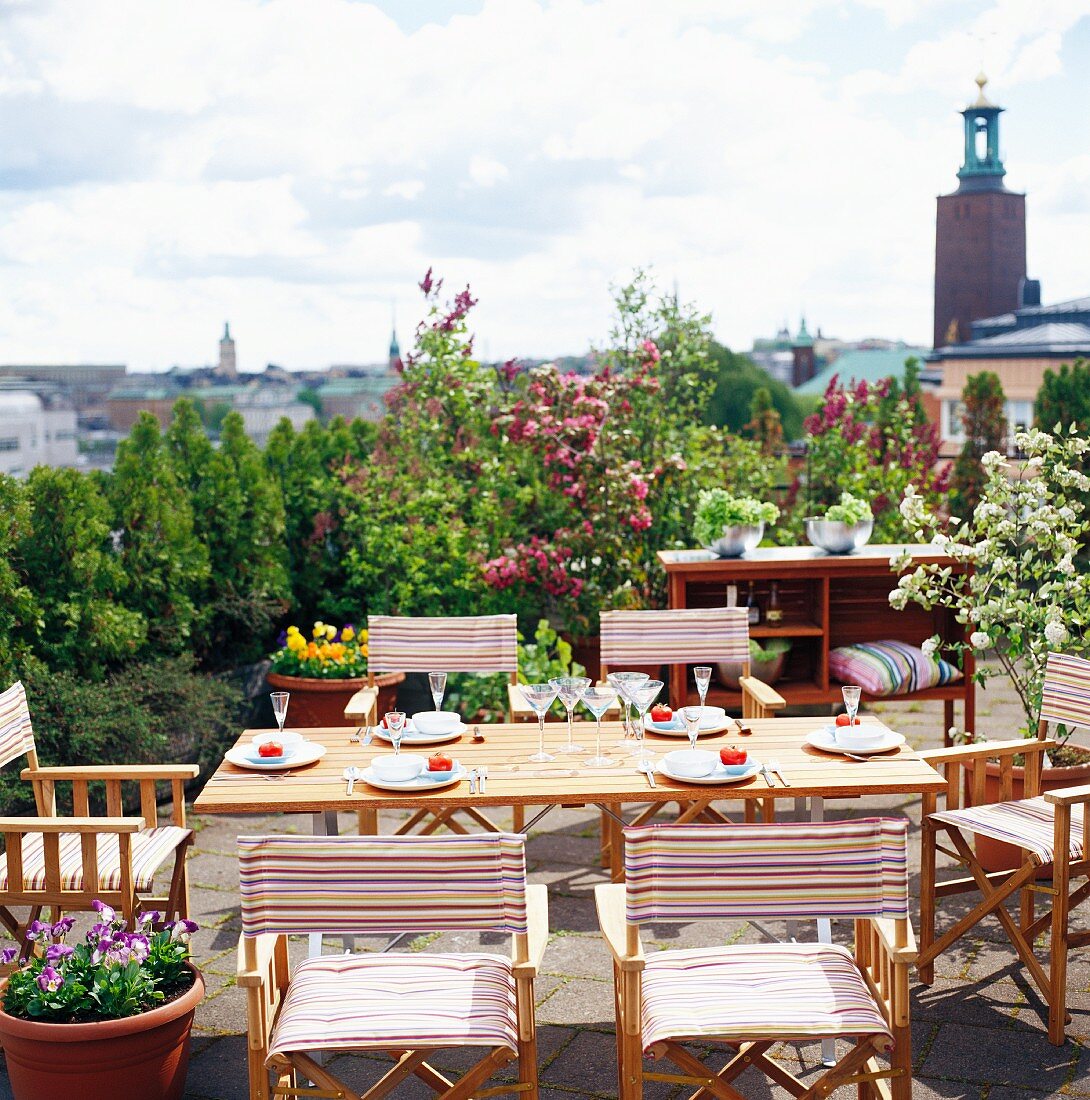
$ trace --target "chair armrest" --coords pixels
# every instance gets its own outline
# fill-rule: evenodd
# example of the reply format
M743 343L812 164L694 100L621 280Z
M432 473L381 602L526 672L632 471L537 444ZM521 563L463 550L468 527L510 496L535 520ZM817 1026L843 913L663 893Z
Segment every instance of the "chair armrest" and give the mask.
M143 817L108 817L94 818L72 817L0 817L0 833L111 833L118 834L139 832L147 826Z
M345 708L344 715L347 722L367 722L372 721L372 716L377 702L378 688L374 686L365 686L356 692L351 698Z
M92 780L181 780L198 778L199 766L195 764L157 765L98 765L25 768L20 773L22 780L41 781Z
M236 971L237 985L243 988L259 988L268 981L278 942L282 938L279 934L265 933L252 938L254 957L253 966L247 965L246 954L246 937L240 934L237 947L237 967Z
M628 924L625 914L625 884L600 884L595 887L595 900L600 928L607 945L618 967L624 971L643 971L645 964L645 956L637 935L636 952L630 955L628 944Z
M532 978L536 976L549 938L547 888L544 884L530 884L526 889L528 928L526 940L527 946L527 958L523 961L514 961L512 969L516 977Z
M908 965L914 963L918 954L914 932L910 920L906 922L906 944L900 947L896 946L896 921L890 918L875 917L869 919L883 945L885 952L894 962Z
M1043 797L1048 802L1055 805L1069 805L1090 803L1090 785L1083 785L1064 788L1045 793Z
M744 695L750 696L761 710L777 711L783 709L787 706L786 700L777 692L762 681L752 676L744 676L739 678L739 683Z
M507 687L508 693L508 708L512 716L519 718L530 718L535 717L533 710L525 698L518 685L509 683Z
M933 750L920 751L919 757L931 765L953 762L960 763L967 761L1040 752L1056 747L1055 740L1031 738L984 742Z

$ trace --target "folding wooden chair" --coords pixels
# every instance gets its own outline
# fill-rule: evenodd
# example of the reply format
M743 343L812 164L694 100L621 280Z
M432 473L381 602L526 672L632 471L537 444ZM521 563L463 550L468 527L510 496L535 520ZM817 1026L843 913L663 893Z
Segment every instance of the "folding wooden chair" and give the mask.
M518 688L518 639L516 614L470 617L411 617L369 616L368 621L368 684L353 697L345 711L347 721L377 723L375 674L391 672L463 672L509 673L507 721L523 720L534 715ZM464 831L455 818L455 814L464 814L486 829L495 830L496 826L487 816L472 808L436 813L429 810L418 811L398 829L397 833L407 833L422 825L428 833L442 826ZM373 811L360 811L360 832L374 832L377 827ZM514 830L521 830L524 820L524 807L514 806L512 816Z
M376 1100L413 1074L447 1100L459 1100L508 1092L538 1095L533 983L548 936L546 887L527 884L523 835L491 834L466 837L337 837L275 836L238 838L243 930L238 951L238 985L246 990L250 1100L299 1095L360 1100L360 1095L316 1061L315 1052L364 1051L388 1053L395 1064L363 1096ZM289 976L286 936L296 934L422 933L449 930L503 931L513 935L511 957L481 953L376 953L308 958ZM455 1082L425 1060L435 1051L455 1047L485 1047L488 1052ZM518 1082L483 1088L496 1070L518 1058Z
M731 1083L751 1065L796 1097L815 1100L842 1086L856 1083L860 1100L909 1100L912 1092L908 970L916 955L908 913L905 820L864 819L848 822L741 825L663 825L624 829L626 882L595 887L599 922L613 959L620 1100L640 1100L645 1079L698 1087L692 1096L744 1100ZM793 942L749 944L643 954L639 927L645 923L748 918L794 919L820 916L855 919L855 952L838 945ZM808 1086L767 1055L775 1043L826 1038L855 1040L845 1056ZM717 1074L685 1048L687 1042L724 1043L729 1059ZM644 1057L670 1060L681 1073L643 1070Z
M198 776L197 765L40 767L24 687L18 682L0 694L0 767L25 754L28 761L20 776L32 782L38 817L2 817L0 823L6 853L0 871L0 920L16 940L26 945L26 927L50 907L55 921L63 912L88 911L96 898L118 909L130 923L138 911L160 910L166 919L189 917L185 854L194 837L185 820L184 781ZM171 783L171 824L158 826L157 781ZM73 816L57 816L56 787L60 782L72 782ZM140 816L123 816L123 783L139 784ZM90 783L105 784L106 816L91 815ZM153 894L156 874L173 855L174 863L167 894ZM12 908L30 907L25 919L17 917Z
M947 778L946 808L937 813L937 795L924 794L921 881L921 939L918 965L921 982L932 983L935 959L990 913L998 919L1048 1005L1048 1039L1059 1046L1065 1038L1067 950L1090 943L1090 932L1070 933L1069 912L1090 896L1090 786L1073 787L1039 796L1043 753L1056 743L1047 738L1050 721L1073 726L1090 726L1090 661L1050 652L1047 659L1037 738L979 743L920 754ZM987 873L982 867L965 834L1000 840L1021 849L1021 865L1013 870ZM936 938L936 899L974 890L980 891L983 900ZM936 870L938 850L968 870L969 876L938 884ZM1000 802L986 803L986 762L991 759L999 760ZM1014 756L1024 754L1024 799L1012 801ZM1034 953L1034 939L1048 931L1048 970ZM1051 910L1037 917L1034 901L1037 892L1052 898ZM1020 916L1017 921L1005 908L1007 901L1020 891ZM972 781L963 806L963 766L972 762ZM1037 883L1042 866L1052 864L1052 886ZM945 833L954 850L939 844L938 833ZM1072 878L1088 879L1072 891Z

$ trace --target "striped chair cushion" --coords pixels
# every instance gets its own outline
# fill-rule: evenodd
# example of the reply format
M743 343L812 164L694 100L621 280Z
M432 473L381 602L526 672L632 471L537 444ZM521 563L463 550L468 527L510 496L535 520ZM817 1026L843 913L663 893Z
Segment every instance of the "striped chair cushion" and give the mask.
M518 668L517 616L513 614L472 617L412 617L370 616L368 620L368 669L373 672L516 672Z
M624 664L645 665L730 661L749 662L748 611L743 608L705 609L607 611L600 614L601 662L613 668Z
M625 829L626 908L628 922L765 917L770 918L908 916L906 820L875 818L841 822L735 826L699 825L659 825Z
M0 767L33 748L34 744L30 713L24 688L21 682L17 682L0 694Z
M341 837L277 836L238 837L243 932L250 937L266 932L297 934L320 932L347 934L478 929L525 933L527 929L524 836L498 833L463 836L345 836Z
M1047 658L1040 717L1045 720L1061 722L1071 726L1090 727L1090 661L1068 655L1049 653Z
M801 943L770 943L705 949L665 951L649 956L642 977L642 1031L645 1050L661 1040L718 1037L730 1040L781 1039L891 1034L850 953L840 945Z
M270 1040L269 1056L312 1050L436 1048L455 1046L502 1046L517 1052L516 1001L510 959L490 954L416 954L334 955L302 961L293 975Z
M940 812L930 816L932 820L944 822L968 833L979 834L1026 849L1037 864L1052 862L1054 855L1054 807L1042 797ZM1082 833L1084 806L1072 806L1070 837L1070 860L1075 861L1083 859Z
M829 674L842 683L858 684L867 696L882 697L908 693L945 685L962 678L962 672L947 661L927 655L918 647L894 640L887 640L841 647L831 651L829 657Z
M132 856L134 887L137 892L145 892L151 888L157 871L192 834L190 830L174 826L139 831L132 836ZM60 835L61 887L67 890L91 889L84 881L80 834L65 834ZM97 853L99 876L98 889L116 891L121 889L120 851L117 835L99 834L97 838ZM22 849L24 889L41 890L45 888L46 876L42 834L30 832L23 837ZM0 890L8 890L8 870L6 860L0 858Z

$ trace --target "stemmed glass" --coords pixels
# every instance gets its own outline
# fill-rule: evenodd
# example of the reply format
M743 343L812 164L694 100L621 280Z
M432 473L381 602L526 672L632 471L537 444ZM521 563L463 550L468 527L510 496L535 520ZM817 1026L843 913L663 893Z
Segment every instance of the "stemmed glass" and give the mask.
M630 685L628 690L639 715L639 721L636 727L637 747L632 753L638 760L643 760L655 755L653 751L645 747L644 743L645 729L645 716L648 709L657 697L665 683L660 680L647 680L646 682Z
M394 756L399 755L401 741L405 730L406 716L405 712L393 711L385 714L385 724L389 733L391 742L394 747Z
M631 671L622 671L607 674L607 681L614 687L624 704L624 733L621 739L615 743L617 748L628 749L631 739L635 737L635 731L632 724L631 715L632 702L628 691L631 685L647 682L650 678L648 674Z
M559 699L565 707L567 712L567 743L559 748L560 753L571 755L583 753L585 749L573 742L573 712L576 704L592 683L588 677L561 677L550 679L549 683L556 687Z
M700 708L702 713L705 706L712 670L711 666L696 666L693 671L697 690L700 701Z
M857 685L846 685L842 687L842 694L845 707L849 720L849 725L854 725L859 705L861 692L861 687Z
M681 709L681 714L692 750L696 749L703 710L703 706L687 706Z
M434 703L435 709L437 712L441 711L445 690L447 678L447 672L432 672L428 674L429 686Z
M274 692L270 695L274 717L277 724L279 734L282 734L287 712L290 693L286 692Z
M558 691L554 683L540 683L536 684L519 684L520 691L538 718L539 728L539 743L538 752L529 757L530 761L541 762L547 762L555 760L555 756L546 752L544 746L545 715L557 697Z
M602 715L617 702L617 690L611 686L605 687L588 687L579 701L595 716L596 725L595 755L586 761L587 767L607 767L613 764L613 760L601 753L601 723Z

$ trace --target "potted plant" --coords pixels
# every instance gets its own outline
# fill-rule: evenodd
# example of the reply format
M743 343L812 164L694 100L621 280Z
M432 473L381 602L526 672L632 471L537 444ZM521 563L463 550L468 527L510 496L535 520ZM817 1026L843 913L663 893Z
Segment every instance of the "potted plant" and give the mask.
M841 494L839 503L828 508L823 518L815 517L805 518L805 529L808 540L811 544L832 554L849 554L866 545L872 534L874 522L870 504L865 500L846 491Z
M289 724L306 728L344 725L344 710L354 694L367 683L367 630L357 631L351 623L338 627L319 621L314 623L309 640L296 626L289 626L279 639L280 649L271 655L271 668L266 680L272 689L291 693ZM404 673L386 673L374 677L379 690L378 714L395 709L397 687L404 679Z
M787 656L793 646L789 638L771 638L766 640L763 646L751 637L749 641L750 675L770 686L776 683L782 677ZM743 674L743 666L741 662L717 662L716 667L718 677L723 685L732 690L741 690L740 678Z
M721 487L701 491L698 497L693 533L696 541L722 558L738 557L757 546L763 537L765 525L774 523L780 515L776 505L749 497L735 497Z
M1024 709L1023 737L1036 736L1046 660L1050 650L1086 656L1088 644L1086 629L1090 621L1090 575L1076 566L1075 557L1090 527L1087 506L1090 478L1082 472L1090 442L1073 433L1052 435L1037 430L1015 434L1015 445L1026 461L1013 466L997 451L983 455L984 483L980 501L970 518L944 520L926 507L910 485L901 506L902 514L921 543L928 539L965 570L958 573L938 564L921 565L903 574L890 596L891 605L901 610L911 601L925 607L950 606L969 634L966 640L944 644L958 659L965 648L994 653L995 662L977 661L974 677L980 684L997 675L1009 678ZM1056 732L1063 745L1049 754L1042 776L1043 791L1090 782L1090 750L1066 743L1071 731L1060 727ZM1018 865L1016 850L978 837L978 850L991 871ZM989 799L999 799L998 766L989 764ZM1013 797L1022 797L1022 769L1016 767ZM941 644L937 635L924 643L925 652L934 653ZM909 568L908 555L891 563L895 571ZM972 741L976 732L951 730L952 735Z
M184 919L155 931L160 915L152 911L139 916L131 933L110 907L97 900L93 903L99 918L81 943L72 948L63 941L75 921L67 916L53 924L33 921L27 929L34 953L4 980L0 1021L0 1036L15 1100L41 1100L46 1097L77 1097L81 1100L179 1100L184 1092L193 1017L206 989L201 975L190 961L189 939L197 924ZM18 949L9 947L2 955L5 966L13 962Z

